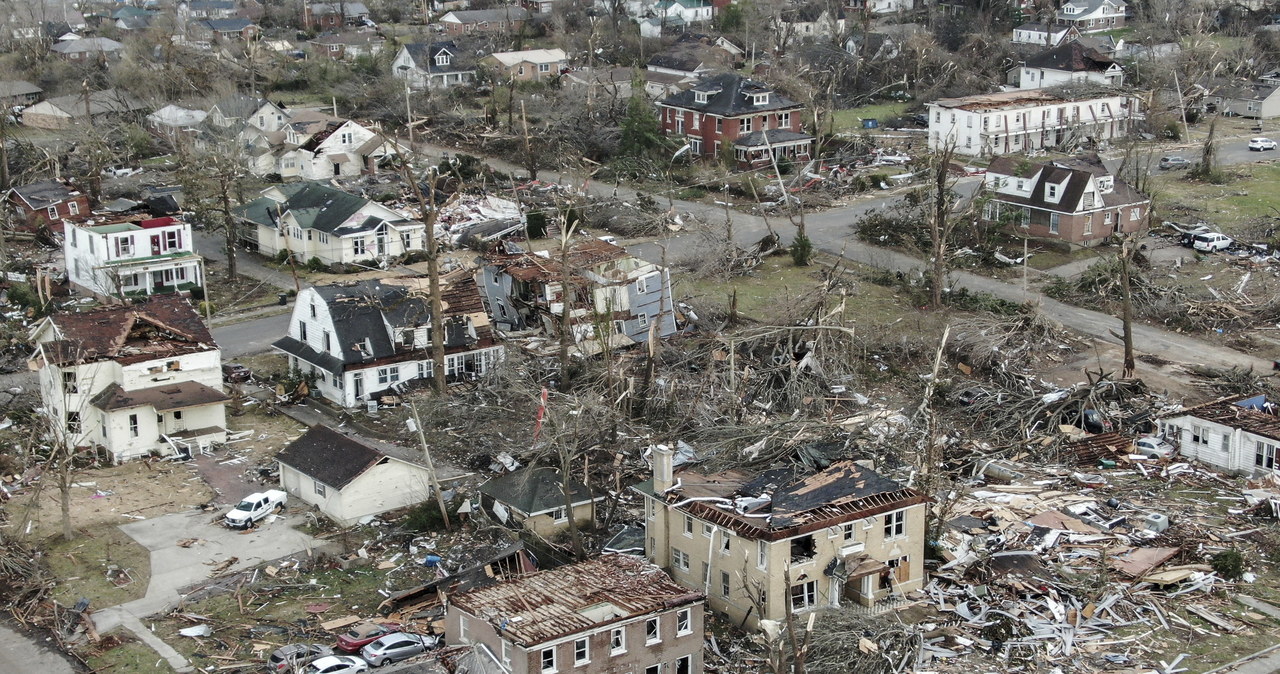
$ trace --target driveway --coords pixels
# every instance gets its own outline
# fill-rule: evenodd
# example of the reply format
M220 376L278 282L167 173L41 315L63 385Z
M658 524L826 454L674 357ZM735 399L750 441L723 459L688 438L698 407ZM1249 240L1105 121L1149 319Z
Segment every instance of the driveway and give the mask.
M74 674L77 670L66 655L46 643L39 641L36 633L27 634L6 623L0 623L0 672L38 672L42 674Z
M141 618L173 610L183 597L182 590L209 580L214 566L234 558L235 562L222 572L228 573L259 565L265 562L297 555L301 557L313 555L323 543L304 533L294 530L291 525L301 522L301 517L285 515L273 522L264 522L255 529L244 532L230 530L213 522L222 514L194 511L166 515L120 526L121 530L150 551L151 576L145 597L119 606L98 610L93 613L94 624L101 634L122 626L153 647L175 670L184 671L190 666L185 659L142 625ZM187 549L178 545L178 540L199 539Z

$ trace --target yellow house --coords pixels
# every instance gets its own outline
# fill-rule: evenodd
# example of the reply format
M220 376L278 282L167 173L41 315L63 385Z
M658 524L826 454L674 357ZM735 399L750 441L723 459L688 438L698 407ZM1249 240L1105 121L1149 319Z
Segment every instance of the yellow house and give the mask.
M755 627L760 619L783 620L787 611L801 613L835 607L850 602L865 606L919 589L923 585L926 496L853 461L841 461L820 472L804 475L793 467L754 472L735 470L703 475L686 469L674 476L672 452L660 445L654 452L654 479L632 488L645 498L646 556L658 566L668 569L676 581L705 593L712 609Z
M571 493L572 509L567 508L559 471L549 467L531 467L493 478L480 487L481 509L497 522L511 528L523 528L547 539L568 528L570 513L579 527L592 526L595 516L595 503L604 499L604 495L593 497L585 484L570 480L569 487Z

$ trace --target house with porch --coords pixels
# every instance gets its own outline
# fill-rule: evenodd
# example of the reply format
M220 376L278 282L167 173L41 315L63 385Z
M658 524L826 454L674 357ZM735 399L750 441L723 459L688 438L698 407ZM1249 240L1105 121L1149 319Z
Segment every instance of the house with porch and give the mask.
M1138 232L1148 228L1151 201L1107 169L1096 155L1033 164L1013 157L996 157L983 178L992 196L984 205L982 218L990 222L1005 222L1012 233L1031 237L1057 239L1083 246L1097 245L1114 234Z
M393 76L404 79L412 89L419 90L427 88L445 88L474 81L475 75L475 68L470 59L452 40L434 42L411 43L403 45L392 62L391 71Z
M569 301L569 321L575 345L572 350L585 355L599 353L606 345L619 347L646 342L652 333L661 338L672 335L676 331L669 270L635 257L622 248L598 239L587 239L571 246L564 256L558 250L546 253L494 252L484 258L480 276L487 303L496 326L501 331L541 329L548 334L558 334L562 327L565 298ZM568 293L563 289L566 281L570 287Z
M713 157L730 150L742 168L766 167L775 161L808 160L811 155L814 138L802 131L805 106L782 95L766 84L745 78L733 72L704 78L692 87L658 101L659 115L664 133L687 143L694 157Z
M1182 458L1194 460L1230 473L1256 477L1276 474L1280 467L1280 406L1263 394L1226 397L1165 415L1157 422L1162 435L1176 446Z
M98 308L80 312L56 312L37 324L30 335L35 348L28 367L37 372L43 405L51 422L51 432L58 441L77 448L104 447L116 463L153 454L161 456L188 455L211 443L226 440L225 403L230 399L223 391L220 350L188 298L178 294L156 295L141 303Z
M929 122L928 147L935 152L951 144L956 154L963 156L990 156L1053 148L1068 151L1080 147L1099 147L1112 139L1128 135L1135 121L1143 119L1139 98L1124 92L1100 92L1097 87L1059 87L1052 89L1030 89L937 100L926 105Z
M754 629L762 619L784 621L788 614L802 614L848 604L867 606L918 590L923 586L927 495L887 478L861 463L842 459L813 474L794 466L757 471L731 470L705 475L688 467L675 474L672 449L661 445L653 447L653 478L631 488L644 499L646 558L668 571L679 584L705 592L710 608Z
M142 218L138 217L107 222L65 223L63 245L68 277L72 292L102 299L117 299L204 288L203 258L194 251L190 224L177 217Z
M257 199L233 208L233 215L244 224L244 243L267 257L273 257L281 251L288 251L298 262L305 263L315 257L325 264L344 263L380 264L412 250L421 250L425 244L426 226L412 216L392 209L377 202L316 182L300 182L277 185L265 189Z
M407 386L427 386L434 373L432 317L426 279L400 278L306 288L298 294L287 333L272 346L287 356L290 370L315 379L311 390L340 406L352 407L400 392ZM465 274L443 279L444 315L438 318L444 326L446 380L452 383L470 381L487 373L503 356L503 347L496 343L473 278Z
M276 173L284 180L320 180L335 177L349 177L374 172L383 159L398 154L402 147L394 140L353 121L334 117L318 110L297 110L287 113L280 131L269 132L246 126L240 134L245 147L246 161L251 172L261 177Z
M1127 3L1123 0L1067 0L1058 7L1055 15L1057 24L1074 27L1082 33L1092 33L1109 31L1124 28L1126 24L1126 13Z

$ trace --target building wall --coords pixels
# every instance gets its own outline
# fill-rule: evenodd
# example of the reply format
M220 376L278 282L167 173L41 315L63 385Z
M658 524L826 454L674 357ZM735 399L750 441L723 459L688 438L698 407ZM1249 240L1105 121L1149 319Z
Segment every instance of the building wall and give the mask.
M442 21L441 25L445 27L446 34L450 36L456 36L474 33L499 33L503 32L520 33L524 24L523 20L503 20L479 24L472 23L466 24L455 21Z
M423 502L430 497L429 481L425 469L387 456L381 463L368 469L340 490L323 484L324 496L318 493L316 480L291 467L280 464L280 484L291 496L316 507L328 517L342 526L351 526L363 517L382 513Z
M123 292L146 291L154 286L154 276L146 277L159 272L168 288L189 283L204 286L201 258L194 255L190 226L182 221L169 226L110 234L100 234L78 226L66 227L64 233L64 256L69 279L76 290L101 297L116 296L121 290L118 286L123 285ZM155 254L173 257L156 258ZM104 267L110 262L118 263L108 267Z
M484 62L491 67L499 70L508 78L513 78L518 81L524 81L547 80L558 76L566 65L565 61L559 61L541 64L526 60L510 66L505 66L492 57L487 57ZM545 73L539 66L546 66Z
M1036 68L1022 67L1018 86L1023 89L1045 88L1066 85L1074 83L1088 82L1104 86L1117 86L1121 83L1117 81L1113 82L1106 74L1094 71L1084 72L1075 72L1046 68Z
M813 581L816 585L816 605L812 610L837 606L864 588L855 580L849 589L824 573L829 563L848 554L865 554L882 562L906 558L900 583L896 575L892 589L881 589L878 575L872 580L872 597L862 601L868 604L894 593L904 594L923 587L924 570L925 505L914 505L903 510L905 536L886 538L883 513L852 522L851 538L846 540L843 525L813 531L814 553L808 562L791 562L791 539L769 542L746 538L646 497L646 555L656 564L668 570L677 582L706 593L710 606L736 622L747 620L753 629L760 617L783 621L790 606L790 588L786 585L784 570L789 569L792 585ZM768 596L762 613L756 610L752 599L759 591ZM677 563L687 555L689 563L687 568ZM728 593L724 592L724 574L728 574ZM686 527L686 516L691 520L691 527Z
M783 128L796 132L803 132L803 109L762 113L729 118L721 118L700 112L680 108L660 107L663 130L666 135L700 141L700 147L694 147L694 154L700 156L718 156L721 140L733 140L744 134L765 129ZM749 119L750 131L744 130Z
M44 223L52 223L60 220L77 221L82 221L92 214L88 195L81 194L46 208L33 211L27 207L23 201L15 195L10 200L16 214L30 226L37 226Z
M297 222L291 213L286 212L279 228L257 225L257 238L259 253L271 258L283 250L289 250L298 261L305 262L316 256L326 264L366 261L378 257L376 236L372 231L344 236L297 227ZM425 244L425 225L418 223L404 224L401 229L389 228L385 241L385 254L394 257L402 254L409 250L421 250ZM388 219L402 219L401 215L374 202L369 202L347 221L359 223L370 216ZM363 242L364 253L357 253L356 241ZM406 232L409 236L409 244L406 248L403 236Z
M929 149L941 150L949 140L955 140L955 154L969 156L991 156L1057 146L1071 139L1082 140L1087 136L1099 140L1107 140L1128 134L1130 119L1141 119L1137 100L1123 95L997 109L969 110L927 104L929 119Z
M1015 213L1010 228L1014 232L1037 238L1059 239L1084 246L1095 245L1115 233L1129 233L1147 229L1150 214L1149 202L1117 208L1109 208L1071 214L1057 214L1057 223L1054 225L1054 214L1048 210L1027 208L1020 205L1000 202L997 214L1004 214L1011 210ZM1019 214L1024 210L1029 211L1025 227Z
M524 529L535 533L544 538L551 538L563 532L568 530L568 519L557 521L551 512L526 517L521 523ZM573 518L579 527L589 527L594 524L595 510L594 502L577 504L573 509Z
M1273 447L1270 453L1274 456L1280 456L1280 441L1215 422L1200 419L1191 414L1161 420L1160 425L1167 438L1177 445L1181 457L1201 462L1207 465L1237 474L1257 476L1276 472L1275 466L1280 464L1273 462L1273 468L1258 464L1258 454L1267 454L1258 445Z
M660 663L664 674L676 673L674 662L684 656L690 656L692 663L691 673L703 672L704 613L703 603L699 602L647 615L607 624L560 639L526 648L507 640L511 674L540 674L543 648L554 648L556 652L556 671L578 674L644 674L646 667ZM478 643L487 647L500 661L503 657L503 636L495 627L481 618L450 605L447 612L445 632L451 644ZM589 664L575 665L574 654L575 641L582 638L588 639ZM611 629L624 629L625 651L613 654L610 648ZM646 643L646 623L651 616L659 619L660 642ZM690 610L690 631L676 635L677 611L686 608Z

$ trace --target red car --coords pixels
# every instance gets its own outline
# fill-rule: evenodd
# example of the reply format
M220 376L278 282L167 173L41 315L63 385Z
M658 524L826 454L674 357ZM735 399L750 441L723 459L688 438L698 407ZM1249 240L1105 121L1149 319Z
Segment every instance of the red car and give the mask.
M390 623L384 624L368 622L361 622L353 625L337 637L336 648L344 652L353 653L359 651L366 645L385 635L401 632L401 628L398 624Z

